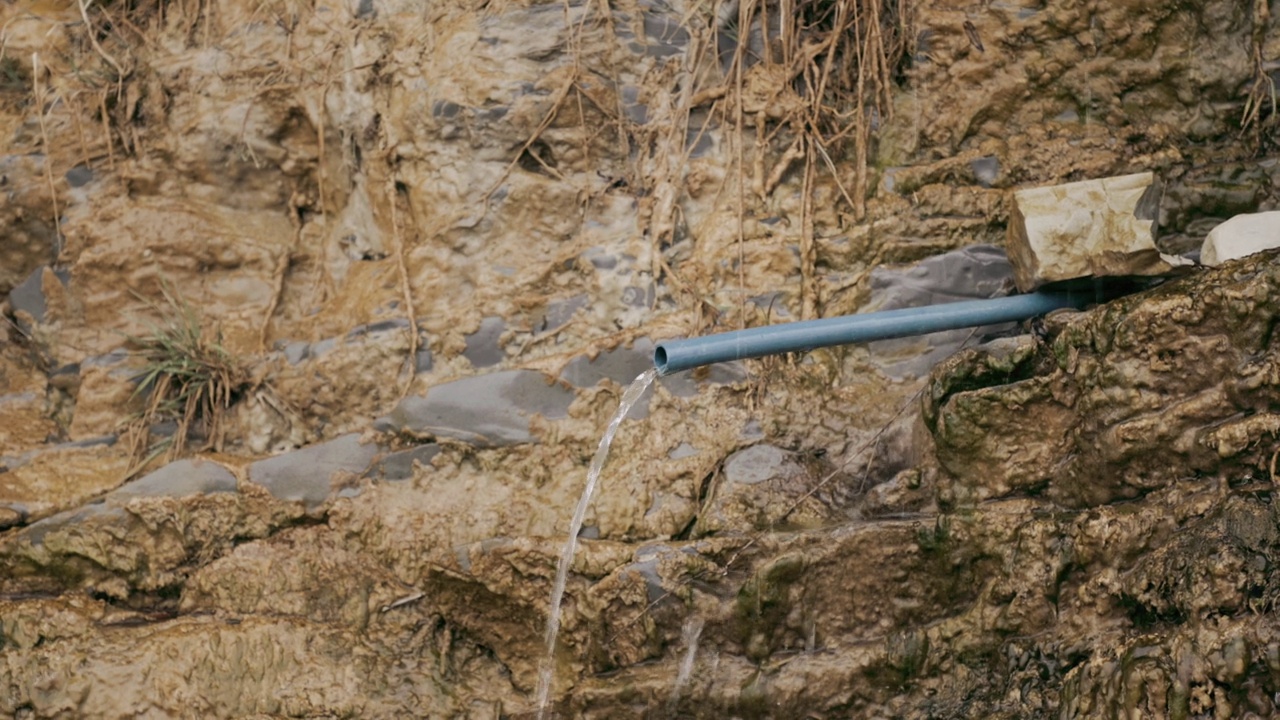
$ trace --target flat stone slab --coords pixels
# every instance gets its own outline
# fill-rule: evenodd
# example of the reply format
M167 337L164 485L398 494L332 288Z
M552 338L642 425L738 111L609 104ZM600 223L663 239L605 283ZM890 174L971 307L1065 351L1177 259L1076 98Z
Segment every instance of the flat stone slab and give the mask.
M137 480L127 483L108 495L107 500L123 501L136 497L181 497L203 493L235 492L238 486L234 475L224 467L214 462L197 459L184 459L175 461Z
M1214 227L1208 234L1202 246L1200 257L1201 263L1208 266L1216 266L1228 261L1280 246L1280 211L1238 215Z
M389 453L379 458L371 465L366 473L365 477L388 481L396 481L410 479L413 475L415 464L429 467L431 460L442 450L437 443L427 443L408 449Z
M462 355L477 368L483 368L500 364L506 357L506 352L501 343L501 339L507 328L506 321L500 317L493 316L482 319L479 329L465 338L466 347Z
M304 502L309 510L321 505L333 492L333 476L337 473L363 474L380 450L376 444L360 444L359 434L351 433L326 442L306 447L253 463L249 467L249 479L282 500Z
M575 395L571 389L540 372L528 370L509 370L470 377L430 388L426 396L406 397L389 415L376 421L375 427L414 435L453 438L484 447L506 446L535 442L529 422L536 414L552 420L565 418Z
M1154 222L1158 201L1152 172L1020 190L1012 193L1006 246L1018 288L1025 293L1050 283L1089 277L1162 275L1192 264L1189 260L1162 253L1155 247Z

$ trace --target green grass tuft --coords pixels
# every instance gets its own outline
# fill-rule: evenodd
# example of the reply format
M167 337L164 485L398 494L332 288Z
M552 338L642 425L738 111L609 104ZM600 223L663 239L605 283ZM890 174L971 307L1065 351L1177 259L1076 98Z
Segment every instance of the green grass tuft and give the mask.
M211 447L220 451L224 442L224 414L244 393L251 383L250 375L245 366L223 347L220 332L209 338L203 331L200 317L188 303L176 297L165 287L163 291L166 307L158 308L165 319L162 325L153 327L148 335L127 338L143 362L142 371L136 376L137 388L133 396L146 396L146 404L138 418L141 438L149 440L150 428L158 422L174 421L178 427L169 442L168 450L170 458L182 455L194 430L206 441L201 449ZM154 457L156 447L148 444Z

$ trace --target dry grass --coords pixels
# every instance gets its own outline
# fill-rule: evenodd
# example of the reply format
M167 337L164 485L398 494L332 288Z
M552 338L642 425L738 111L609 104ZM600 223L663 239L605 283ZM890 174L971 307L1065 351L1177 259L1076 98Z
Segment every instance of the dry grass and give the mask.
M210 448L220 452L225 440L224 415L238 399L252 387L247 368L224 348L219 333L210 338L204 333L199 317L192 307L164 288L165 307L157 308L166 319L144 336L127 338L143 366L136 380L135 396L145 396L145 406L134 421L135 457L153 457L166 448L169 460L179 456L186 450L189 439L195 434L205 440L201 449ZM155 445L150 444L150 427L170 420L177 426L171 437Z
M868 168L878 124L891 118L893 77L912 37L910 0L715 0L690 6L679 28L687 37L682 53L657 64L643 80L649 117L642 124L630 121L623 110L599 99L580 61L585 27L592 23L611 26L615 20L607 3L570 20L568 48L575 59L552 94L542 120L514 155L506 172L492 184L488 198L550 128L575 116L584 138L615 131L616 144L633 152L626 183L638 197L639 226L653 245L651 272L656 280L666 278L703 324L728 320L692 282L682 277L662 251L687 232L680 207L689 194L691 151L708 128L719 127L732 155L731 175L717 191L738 214L739 324L747 322L744 220L749 207L764 203L784 183L799 182L804 200L793 240L801 250L800 316L817 316L815 207L819 194L834 185L855 222L865 217L869 178ZM590 128L588 109L610 119ZM618 88L617 68L604 69ZM591 188L582 188L584 198L594 198ZM566 18L577 10L565 5Z
M1252 4L1252 17L1251 54L1254 67L1254 78L1247 93L1241 119L1241 138L1251 131L1255 149L1260 150L1263 143L1263 136L1273 139L1280 117L1277 113L1277 92L1276 83L1264 68L1262 49L1266 40L1266 31L1270 24L1270 9L1267 0L1256 0Z

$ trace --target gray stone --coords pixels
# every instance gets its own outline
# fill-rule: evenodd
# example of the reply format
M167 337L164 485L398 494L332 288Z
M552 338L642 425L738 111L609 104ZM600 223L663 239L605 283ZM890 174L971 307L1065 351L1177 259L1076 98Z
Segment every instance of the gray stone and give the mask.
M1280 211L1267 212L1238 215L1214 227L1205 238L1200 254L1200 263L1209 266L1216 266L1228 261L1280 246Z
M650 283L642 287L633 285L624 287L621 299L624 304L634 307L648 307L653 304L656 290L654 284Z
M753 485L777 476L787 470L793 463L788 453L776 447L768 445L756 445L734 453L725 461L724 472L725 482L731 484Z
M457 117L462 110L461 106L453 102L445 100L438 100L433 103L432 114L436 118L449 120Z
M682 442L667 454L670 459L676 460L697 455L700 451L692 445L686 442Z
M66 172L65 177L69 185L74 188L82 187L93 180L94 174L91 168L83 165L76 165Z
M587 259L595 268L602 270L610 270L615 268L619 262L617 256L608 253L604 248L598 247L593 247L583 253L583 257Z
M689 35L680 18L671 16L645 13L643 20L644 33L648 42L644 47L644 52L651 57L660 58L670 57L681 54L689 41Z
M415 464L429 468L431 460L440 452L440 446L435 443L428 443L408 449L391 453L377 459L364 476L388 481L396 481L412 478Z
M13 288L9 295L10 306L13 311L21 311L27 314L37 323L43 322L47 309L42 283L43 275L46 266L37 267L22 283Z
M214 462L195 459L186 459L173 462L139 479L126 484L108 495L107 501L122 501L137 497L181 497L203 493L213 493L236 492L237 486L235 476L224 467Z
M561 372L560 378L579 388L593 387L606 378L624 387L629 385L643 372L653 367L654 342L648 338L637 338L629 348L621 346L598 353L595 358L579 356L570 361ZM675 397L694 397L705 384L730 384L746 378L745 366L737 362L717 364L709 367L695 380L692 373L678 373L660 378L658 382ZM647 417L649 403L654 389L650 388L639 398L626 418L633 420L641 420Z
M983 187L992 187L998 178L1000 173L1000 164L998 158L994 156L984 156L970 161L970 168L976 181Z
M771 320L778 319L790 319L792 315L785 303L787 293L779 291L750 297L748 301L766 313Z
M297 365L310 357L310 344L304 341L291 341L285 343L280 347L290 365Z
M639 94L639 88L632 85L627 85L622 88L621 96L623 108L629 120L638 125L642 125L646 123L648 118L648 109L645 104L638 102Z
M415 355L415 371L418 373L427 373L431 371L433 367L433 355L429 347L426 346L425 340L420 341L419 348Z
M548 304L541 320L538 324L538 332L546 332L560 328L568 322L579 309L586 307L589 303L589 298L584 292L565 299L552 302Z
M82 367L99 367L126 366L130 358L128 351L123 348L118 348L105 354L92 356L85 358L82 362Z
M579 356L570 361L561 372L560 377L576 387L585 388L593 387L606 378L624 386L628 385L639 375L653 366L652 356L654 349L654 342L648 338L639 338L634 341L631 347L619 346L610 350L601 351L594 358Z
M501 337L506 329L506 322L500 317L485 317L476 333L466 336L466 347L462 354L477 368L481 368L493 366L505 360L507 354L501 344Z
M89 520L118 522L123 525L128 517L128 512L121 506L98 501L73 510L63 512L35 522L19 531L14 540L27 542L34 546L42 545L45 538L51 533L78 528L85 525Z
M930 257L908 268L877 267L869 278L870 299L865 307L864 311L878 311L980 298L988 298L1007 293L1012 283L1013 270L1009 260L1001 249L990 245L976 245Z
M338 344L338 338L327 338L311 344L310 343L307 353L307 359L312 359L321 357L336 348Z
M118 441L118 436L114 434L106 435L94 437L64 443L59 447L78 448L83 448L99 446L114 446Z
M641 338L634 341L633 346L629 348L621 346L601 352L594 358L583 356L576 357L562 370L561 378L578 387L592 387L607 378L625 387L630 385L640 374L652 367L653 342L647 338ZM627 416L631 420L642 420L647 417L649 405L654 390L652 386L646 390L632 407Z
M712 121L701 111L690 112L689 126L686 131L686 151L690 159L700 158L710 152L715 146L715 140L713 136L715 131Z
M421 436L454 438L480 446L506 446L536 441L530 430L530 420L535 414L551 419L564 419L574 398L572 390L552 380L542 373L529 370L510 370L471 377L433 387L425 395L405 398L390 415L377 421L374 427Z
M1137 174L1021 190L1012 194L1006 245L1019 290L1027 292L1049 283L1088 277L1162 275L1192 264L1189 260L1160 252L1155 244L1154 221L1159 196L1151 172Z
M410 321L406 318L394 318L386 320L360 325L348 332L347 339L352 340L367 336L376 335L396 331L410 329Z
M368 467L380 449L374 444L360 444L358 434L353 433L322 443L306 447L253 463L249 466L249 479L283 500L305 502L309 511L322 503L333 493L332 481L335 473L362 474Z

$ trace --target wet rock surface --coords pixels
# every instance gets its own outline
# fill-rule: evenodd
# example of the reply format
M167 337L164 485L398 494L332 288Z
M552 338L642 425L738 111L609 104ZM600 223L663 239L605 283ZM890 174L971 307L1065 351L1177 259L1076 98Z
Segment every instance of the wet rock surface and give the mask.
M0 475L0 715L18 717L532 717L554 567L596 443L628 382L648 366L654 340L996 294L1008 288L1009 192L1150 171L1165 186L1152 215L1158 252L1185 254L1228 217L1280 208L1275 116L1267 93L1280 53L1279 12L1257 3L900 3L847 7L886 44L883 83L857 74L873 38L824 64L832 16L806 14L803 34L743 3L490 4L377 2L140 4L15 1L0 8ZM1081 312L1062 312L994 340L986 330L717 366L659 380L624 422L570 567L552 697L556 717L1266 717L1278 714L1280 518L1274 507L1280 260L1270 251ZM177 317L201 353L203 378L234 377L212 404L196 407L185 451L167 453L185 408L152 407L156 379L141 347Z

